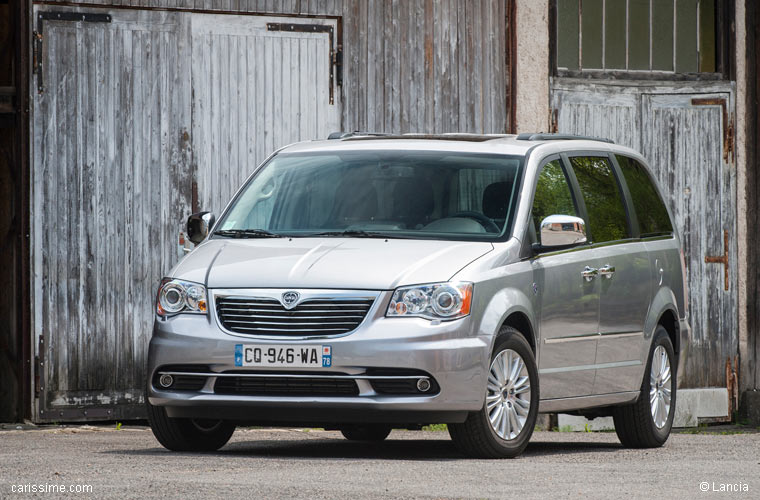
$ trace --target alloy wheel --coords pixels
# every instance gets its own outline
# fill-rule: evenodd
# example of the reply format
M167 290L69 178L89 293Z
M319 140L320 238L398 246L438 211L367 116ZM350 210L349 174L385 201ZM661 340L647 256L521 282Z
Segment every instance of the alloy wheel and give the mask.
M496 355L491 364L488 379L486 399L487 413L490 424L495 433L504 440L511 440L517 438L520 434L528 417L531 401L530 379L525 362L518 353L510 349L505 349Z
M670 412L672 388L671 366L669 357L667 352L663 346L658 345L653 354L650 373L650 400L651 414L654 424L658 429L662 429L666 424Z

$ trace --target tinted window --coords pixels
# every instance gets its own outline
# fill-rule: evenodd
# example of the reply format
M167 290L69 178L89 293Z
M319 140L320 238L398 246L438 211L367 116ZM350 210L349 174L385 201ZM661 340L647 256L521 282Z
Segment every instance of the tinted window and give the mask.
M541 220L551 215L579 215L574 203L568 181L559 160L555 160L546 164L539 175L532 210L532 218L535 230L539 231Z
M624 156L616 156L630 193L638 221L641 237L664 235L672 234L673 228L667 210L657 191L652 179L644 166L635 160Z
M513 156L404 150L400 151L353 151L278 154L249 181L219 224L220 230L262 229L282 235L335 237L344 231L363 231L381 235L417 238L495 239L501 236L509 225L513 203L516 179L522 164L522 158Z
M589 220L590 237L593 242L597 243L617 240L629 237L626 214L621 193L619 187L608 160L602 157L571 157L570 160L584 200L588 214Z

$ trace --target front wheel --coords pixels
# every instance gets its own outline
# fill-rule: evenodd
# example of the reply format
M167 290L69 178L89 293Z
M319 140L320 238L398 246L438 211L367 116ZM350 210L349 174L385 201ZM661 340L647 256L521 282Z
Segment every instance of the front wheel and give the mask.
M173 451L213 451L217 450L226 444L234 432L235 424L220 420L190 419L170 418L163 407L155 406L146 401L148 418L153 434L162 446Z
M668 439L672 426L675 411L676 395L676 374L677 362L672 344L664 326L658 325L655 332L641 388L641 393L636 403L615 408L613 415L616 433L624 446L632 448L652 448L662 446Z
M530 440L537 419L539 399L538 372L533 351L523 335L514 328L504 327L497 338L491 359L486 390L485 401L482 409L469 414L465 422L448 426L450 435L455 444L461 451L470 456L484 458L513 458L522 453Z

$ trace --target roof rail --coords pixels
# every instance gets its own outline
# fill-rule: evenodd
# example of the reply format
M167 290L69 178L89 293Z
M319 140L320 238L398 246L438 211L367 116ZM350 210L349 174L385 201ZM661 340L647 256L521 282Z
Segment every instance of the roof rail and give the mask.
M340 139L352 137L357 136L388 136L393 134L372 132L360 131L346 132L340 131L330 133L327 139L330 140Z
M611 139L598 137L568 134L546 133L522 133L515 138L518 140L532 141L551 140L587 140L598 141L612 144L616 144Z

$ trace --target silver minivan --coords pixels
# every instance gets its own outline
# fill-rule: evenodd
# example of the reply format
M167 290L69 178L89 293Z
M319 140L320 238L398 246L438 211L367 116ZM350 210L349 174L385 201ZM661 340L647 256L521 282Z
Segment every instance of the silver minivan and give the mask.
M455 445L468 456L513 458L526 448L539 413L573 413L591 418L612 415L620 441L628 447L657 447L667 440L674 417L679 339L687 335L684 260L672 218L641 154L603 140L550 134L394 136L353 133L332 135L330 140L300 143L279 150L254 171L218 218L204 211L187 219L188 238L198 245L161 282L149 355L147 398L148 417L157 440L169 450L210 451L225 445L238 425L314 426L340 430L350 440L381 441L395 428L417 429L426 424L446 423Z

